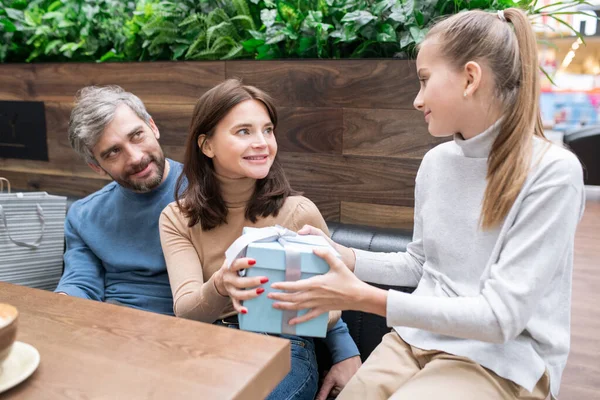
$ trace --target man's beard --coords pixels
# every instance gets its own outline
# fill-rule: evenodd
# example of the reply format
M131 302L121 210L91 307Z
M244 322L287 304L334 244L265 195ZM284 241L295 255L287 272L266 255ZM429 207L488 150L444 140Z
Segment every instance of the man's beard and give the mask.
M161 154L157 156L152 154L150 154L141 161L137 166L126 169L120 177L116 177L109 174L113 180L114 180L120 185L128 189L138 192L148 192L154 189L160 185L163 178L165 167L165 157ZM153 161L157 167L157 173L149 177L142 181L136 181L130 176L144 170Z

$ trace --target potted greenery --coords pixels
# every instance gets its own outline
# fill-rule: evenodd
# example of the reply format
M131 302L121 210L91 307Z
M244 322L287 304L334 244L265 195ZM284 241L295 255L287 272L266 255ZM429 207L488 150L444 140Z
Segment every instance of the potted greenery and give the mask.
M117 0L0 0L0 62L84 61L88 62L172 60L282 59L293 58L411 58L416 44L422 40L432 22L441 16L469 9L499 10L514 6L526 9L535 23L537 16L547 15L577 32L563 19L564 15L574 13L573 6L585 4L584 0L557 1L551 6L539 6L537 0L378 0L184 0L180 1L152 0L121 1Z

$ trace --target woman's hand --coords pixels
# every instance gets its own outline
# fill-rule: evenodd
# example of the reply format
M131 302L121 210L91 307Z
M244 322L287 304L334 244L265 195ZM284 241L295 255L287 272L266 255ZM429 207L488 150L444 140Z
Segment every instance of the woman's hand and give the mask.
M306 279L293 282L278 282L271 285L272 289L281 290L285 292L270 292L268 298L278 301L272 307L282 310L295 310L310 309L307 313L302 316L294 318L288 322L292 325L305 322L331 310L356 310L374 313L386 317L387 292L367 284L358 279L332 252L322 249L315 249L314 253L325 260L330 265L330 271L325 274Z
M234 309L239 313L245 314L249 311L244 307L240 302L257 297L265 291L260 285L267 283L269 279L265 276L253 277L240 277L237 271L250 268L257 262L253 259L247 258L238 258L232 263L230 268L224 263L219 271L220 277L217 278L216 283L217 290L220 294L228 296L232 299Z
M335 242L320 229L309 225L304 225L298 232L298 234L305 235L313 235L320 236L324 237L335 250L341 255L341 261L345 264L353 273L356 261L356 257L354 251L350 248L344 246Z

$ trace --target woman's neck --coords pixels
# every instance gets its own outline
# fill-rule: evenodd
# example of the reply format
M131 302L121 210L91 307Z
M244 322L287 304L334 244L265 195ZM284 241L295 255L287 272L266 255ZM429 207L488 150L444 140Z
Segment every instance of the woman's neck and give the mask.
M230 178L214 173L216 178L219 183L222 197L228 208L245 207L254 193L256 185L256 180L251 178L237 178L239 179Z

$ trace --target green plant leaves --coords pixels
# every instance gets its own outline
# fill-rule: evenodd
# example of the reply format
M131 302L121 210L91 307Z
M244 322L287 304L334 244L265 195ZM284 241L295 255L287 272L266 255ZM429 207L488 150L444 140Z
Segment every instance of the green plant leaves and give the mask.
M49 1L45 0L19 1L0 1L0 33L5 41L5 45L0 45L0 61L64 61L68 60L81 61L93 61L101 58L104 53L123 41L122 26L133 10L126 3L114 0Z
M15 32L17 28L16 27L13 23L13 22L6 18L0 18L0 24L2 24L4 28L3 27L4 32Z
M246 58L263 59L286 58L329 58L406 57L415 53L415 48L424 38L433 21L440 16L476 8L492 11L517 5L528 11L533 19L537 15L547 15L563 25L568 25L562 16L571 13L574 5L586 4L586 0L568 0L556 2L549 6L538 5L536 0L420 0L148 0L0 0L0 62L64 61L68 60L104 62L136 60L208 60Z
M364 10L361 10L348 13L342 18L341 22L354 22L355 28L359 28L363 26L376 19L377 17L372 14L368 11Z

